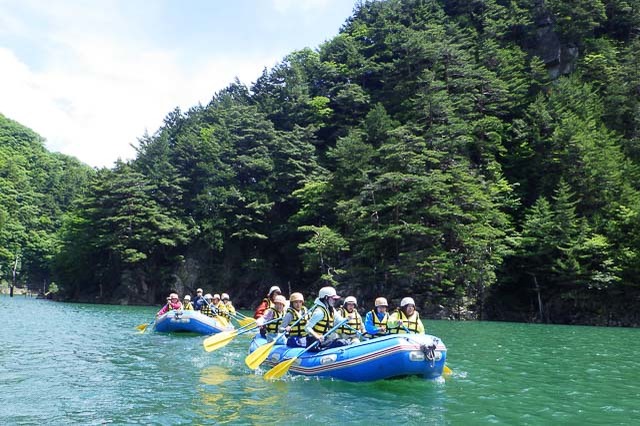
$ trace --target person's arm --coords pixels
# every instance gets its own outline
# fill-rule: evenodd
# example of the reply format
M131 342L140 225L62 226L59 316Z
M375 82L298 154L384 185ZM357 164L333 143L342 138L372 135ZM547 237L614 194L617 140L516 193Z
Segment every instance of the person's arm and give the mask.
M387 330L391 329L400 328L403 326L403 322L399 317L398 311L394 311L394 312L390 314L387 323Z
M287 330L286 329L293 319L293 314L292 316L291 312L287 312L284 316L282 321L279 327L279 331L281 332L286 330L287 332L291 331L289 330L291 329Z
M418 325L417 329L419 334L425 334L425 328L423 323L418 314L417 315Z
M358 331L359 331L362 333L366 332L365 331L364 326L364 322L359 312L355 311L357 318L359 318L360 328Z
M156 314L156 316L160 316L164 314L168 311L169 303L165 304L163 308Z
M364 324L366 332L372 335L374 335L378 333L379 332L379 328L374 325L373 317L373 313L370 311L366 313Z
M260 316L256 321L256 325L263 326L263 324L273 319L274 315L274 311L272 309L268 309L264 311L264 315Z
M305 330L307 333L313 336L322 343L323 336L317 333L313 329L313 327L324 318L323 310L319 309L315 309L311 317L307 323L306 322Z

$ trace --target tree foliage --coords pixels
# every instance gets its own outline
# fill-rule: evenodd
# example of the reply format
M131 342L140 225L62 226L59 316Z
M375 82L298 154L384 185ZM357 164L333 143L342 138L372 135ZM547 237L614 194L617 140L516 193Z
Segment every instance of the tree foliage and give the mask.
M30 271L49 271L53 257L60 291L77 299L85 295L130 302L158 300L169 287L185 293L204 286L232 291L248 306L272 283L288 283L293 290L312 292L328 282L367 299L383 294L394 301L410 293L429 309L449 308L457 315L470 311L477 317L575 321L583 314L606 318L596 301L606 299L609 306L623 306L626 292L636 294L640 247L639 138L638 8L630 1L389 0L360 2L337 36L316 48L292 52L249 87L235 80L206 105L170 112L158 132L141 136L136 159L99 172L87 187L88 174L61 172L71 161L56 155L39 154L36 168L30 168L27 153L0 160L0 255L3 271L19 251ZM4 120L2 152L12 153L27 141L42 150L38 135Z

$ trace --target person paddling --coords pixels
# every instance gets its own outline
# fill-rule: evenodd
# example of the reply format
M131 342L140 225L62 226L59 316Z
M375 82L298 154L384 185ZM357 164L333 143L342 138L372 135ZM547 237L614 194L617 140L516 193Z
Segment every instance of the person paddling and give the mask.
M171 310L182 310L182 304L179 299L179 297L177 293L171 293L168 298L167 304L156 314L156 316L160 316Z
M336 300L341 299L336 293L335 288L328 286L320 289L317 297L314 303L312 314L305 327L307 333L306 343L308 348L313 345L317 341L321 342L308 351L318 351L331 348L344 346L349 343L345 340L340 338L334 333L324 336L334 325L334 320L338 321L342 320L341 316L336 311L334 307Z
M217 316L218 313L216 308L211 304L212 296L211 294L207 293L204 297L204 303L201 309L201 313L208 316L213 318L213 317Z
M260 328L260 334L268 340L271 341L275 338L278 333L280 325L284 316L286 301L286 297L279 295L274 298L274 306L267 309L262 318L266 324Z
M388 306L387 298L379 297L375 299L374 305L375 305L374 309L368 312L365 317L365 321L366 337L369 338L377 337L388 334L387 325L389 316L387 312Z
M193 306L191 302L191 296L189 295L185 295L183 299L183 308L185 311L188 310L194 310Z
M235 316L236 312L235 308L230 300L230 297L228 293L222 293L221 296L221 301L224 306L226 310L231 316Z
M414 299L410 297L406 297L401 300L400 307L395 310L389 317L388 322L388 328L390 332L394 334L403 333L407 333L424 334L425 332L424 326L417 311L416 311Z
M339 311L342 317L348 319L348 321L345 325L338 329L338 332L341 338L348 339L350 344L357 343L360 341L358 333L361 335L365 332L362 318L357 309L357 299L353 296L346 297L342 306Z
M288 307L280 326L280 331L286 331L288 336L286 344L290 347L306 347L306 340L307 332L305 331L307 311L306 307L303 305L304 301L304 298L302 294L298 292L293 292L290 297L290 307Z
M217 293L212 296L212 300L211 303L212 307L216 309L218 315L224 318L228 321L230 321L230 317L225 305L221 302L221 296Z
M196 295L193 301L194 310L200 311L205 304L205 300L203 296L203 289L201 288L197 288L196 293Z

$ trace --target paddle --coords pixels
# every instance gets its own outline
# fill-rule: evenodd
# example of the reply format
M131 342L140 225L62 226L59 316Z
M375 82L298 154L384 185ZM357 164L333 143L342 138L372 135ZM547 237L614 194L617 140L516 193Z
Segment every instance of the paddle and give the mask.
M272 348L276 343L279 339L288 332L284 331L276 336L272 341L266 344L261 346L254 351L245 358L245 362L247 366L251 369L256 369L268 356ZM295 321L291 326L292 327L296 325L304 318L308 317L309 311Z
M343 325L347 328L348 328L356 333L356 336L357 334L359 338L360 337L364 336L365 333L363 333L360 331L354 328L347 323Z
M241 329L237 330L223 331L208 337L203 341L203 345L206 352L211 352L225 346L229 343L237 336L248 332L256 328L261 327L257 325L249 326L243 330ZM278 319L266 322L262 325L265 325L277 320Z
M153 324L155 322L156 318L155 316L154 318L151 322L143 324L136 326L136 329L140 330L140 334L143 334L149 326ZM164 309L168 304L168 303L163 306L160 311Z
M139 330L140 330L140 334L143 334L149 326L153 324L155 321L155 317L150 323L142 324L135 327Z
M264 374L264 380L274 380L279 378L286 374L289 369L294 362L302 355L317 346L321 342L317 340L302 351L296 356L287 360L283 361L279 363L270 370ZM346 323L349 319L344 319L339 323L335 325L323 335L323 338L327 336L332 333Z
M238 312L233 313L229 312L232 317L236 320L241 327L244 327L250 325L255 325L256 321L254 318L245 316L246 315L241 314Z

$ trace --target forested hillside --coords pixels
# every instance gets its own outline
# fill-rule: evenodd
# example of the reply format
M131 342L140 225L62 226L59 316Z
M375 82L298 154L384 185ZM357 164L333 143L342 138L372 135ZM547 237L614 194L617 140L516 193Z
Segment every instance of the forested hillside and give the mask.
M62 223L65 212L69 210L74 200L82 194L93 170L72 157L48 152L44 146L43 139L32 131L0 114L0 284L9 287L15 285L26 286L28 283L33 291L48 291L51 283L51 263L60 244L56 241L56 233Z
M310 295L327 282L337 286L341 294L354 294L367 307L377 294L396 302L404 295L414 296L424 316L623 325L638 325L640 232L639 151L640 109L640 3L635 0L392 0L361 2L338 35L317 48L293 52L247 87L236 81L214 96L208 105L170 112L158 132L141 138L136 159L96 173L81 201L64 219L53 269L67 298L142 304L160 301L171 288L186 294L197 288L229 292L239 305L252 306L272 284ZM40 220L61 220L57 211Z

